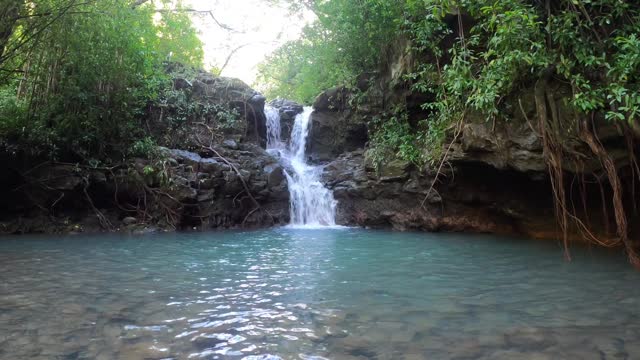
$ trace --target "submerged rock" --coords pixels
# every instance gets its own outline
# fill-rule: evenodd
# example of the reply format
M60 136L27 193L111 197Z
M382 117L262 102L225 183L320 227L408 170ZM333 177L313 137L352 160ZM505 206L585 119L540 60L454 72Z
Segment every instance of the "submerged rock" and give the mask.
M169 348L163 345L152 342L145 342L132 345L128 345L122 348L119 354L118 358L125 360L138 360L142 359L149 360L153 360L166 359L171 357L170 355Z

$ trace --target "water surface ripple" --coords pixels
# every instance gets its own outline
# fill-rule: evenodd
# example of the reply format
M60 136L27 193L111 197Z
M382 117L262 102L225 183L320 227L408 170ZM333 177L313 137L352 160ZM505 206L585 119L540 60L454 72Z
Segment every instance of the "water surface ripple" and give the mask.
M301 230L283 228L263 231L157 235L138 238L121 235L58 238L46 237L0 238L0 359L311 359L640 359L640 273L633 271L622 254L592 249L575 249L573 263L563 262L561 248L555 244L486 236L378 232L352 229Z

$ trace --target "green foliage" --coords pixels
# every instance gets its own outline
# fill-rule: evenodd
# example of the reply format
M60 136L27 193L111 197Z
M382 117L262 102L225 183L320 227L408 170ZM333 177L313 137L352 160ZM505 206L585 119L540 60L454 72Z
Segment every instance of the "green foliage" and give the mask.
M450 130L470 112L482 114L488 120L500 118L503 99L519 86L536 78L549 63L542 24L535 7L519 0L479 1L461 1L461 10L474 19L475 24L469 29L460 30L461 23L447 26L444 19L452 8L450 2L422 0L428 13L422 17L414 2L412 16L405 22L408 34L414 43L414 51L430 56L435 60L436 66L431 63L420 63L416 70L405 77L413 82L413 90L430 94L434 100L423 105L423 109L428 110L427 127L424 145L427 149L427 159L432 163L438 161L444 152L445 141L450 138ZM448 48L443 48L444 39L455 33L459 35Z
M399 108L389 113L385 113L380 116L375 116L371 122L372 129L371 145L374 164L376 168L390 159L399 158L410 162L417 165L422 165L424 160L420 150L423 139L419 132L414 131L410 125L408 119L408 115L405 109Z
M217 130L232 129L240 125L240 113L234 108L230 108L228 104L204 103L192 98L190 92L185 90L175 90L167 87L161 94L158 100L158 105L169 110L163 119L170 127L175 128L181 127L186 123L190 124L200 122L213 125Z
M257 86L270 98L281 97L288 98L309 104L322 90L338 84L351 84L358 74L376 67L380 62L383 49L396 35L399 30L399 20L402 10L402 0L333 0L307 2L303 4L317 15L317 20L303 30L301 39L286 43L259 66L259 74Z
M175 9L179 11L165 11L157 24L159 41L158 50L164 60L173 62L177 62L189 66L200 68L203 66L204 53L202 40L200 40L189 16L186 12L181 11L183 8L180 3L173 5L169 9Z
M134 142L130 150L130 155L146 158L154 158L157 154L157 145L154 139L148 136Z
M191 65L202 65L202 47L186 14L178 12L162 12L159 21L153 21L157 13L151 2L134 8L133 1L109 0L78 2L67 0L37 0L21 6L20 17L15 23L0 63L1 74L14 74L0 79L0 101L3 105L0 111L0 137L9 138L31 154L57 158L89 159L126 156L131 144L144 135L138 123L147 104L157 98L168 79L163 69L163 60L177 59Z
M295 2L316 12L319 20L306 30L301 41L287 44L261 67L261 82L270 96L283 96L307 102L321 90L342 83L353 83L357 74L376 70L384 54L383 48L393 48L402 31L411 42L413 53L421 59L405 77L412 85L413 91L425 93L430 100L422 106L426 114L425 119L410 126L395 116L384 116L374 120L373 146L381 147L380 153L392 153L407 159L415 158L418 149L408 150L411 146L426 148L426 160L437 161L442 156L446 141L451 140L451 129L470 114L488 121L505 121L505 101L520 88L532 88L538 82L552 78L569 86L573 95L570 101L577 118L597 113L610 121L636 122L640 108L640 41L637 31L640 20L640 3L629 0L548 1L522 0L444 0L354 1L336 0Z

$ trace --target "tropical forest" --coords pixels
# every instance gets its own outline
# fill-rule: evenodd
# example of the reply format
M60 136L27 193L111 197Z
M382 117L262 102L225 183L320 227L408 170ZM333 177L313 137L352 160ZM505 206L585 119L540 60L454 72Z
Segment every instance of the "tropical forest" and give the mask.
M235 359L239 360L640 359L640 2L621 0L0 0L0 359Z

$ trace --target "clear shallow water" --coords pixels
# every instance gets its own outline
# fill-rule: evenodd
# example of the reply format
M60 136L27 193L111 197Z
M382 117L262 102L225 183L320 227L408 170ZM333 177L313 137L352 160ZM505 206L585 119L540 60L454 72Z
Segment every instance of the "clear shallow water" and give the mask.
M325 230L280 229L251 232L176 234L143 237L111 236L56 238L0 238L0 359L278 359L426 359L640 359L640 273L633 271L621 254L576 249L573 263L563 263L561 249L554 244L481 236L378 232L351 229Z

